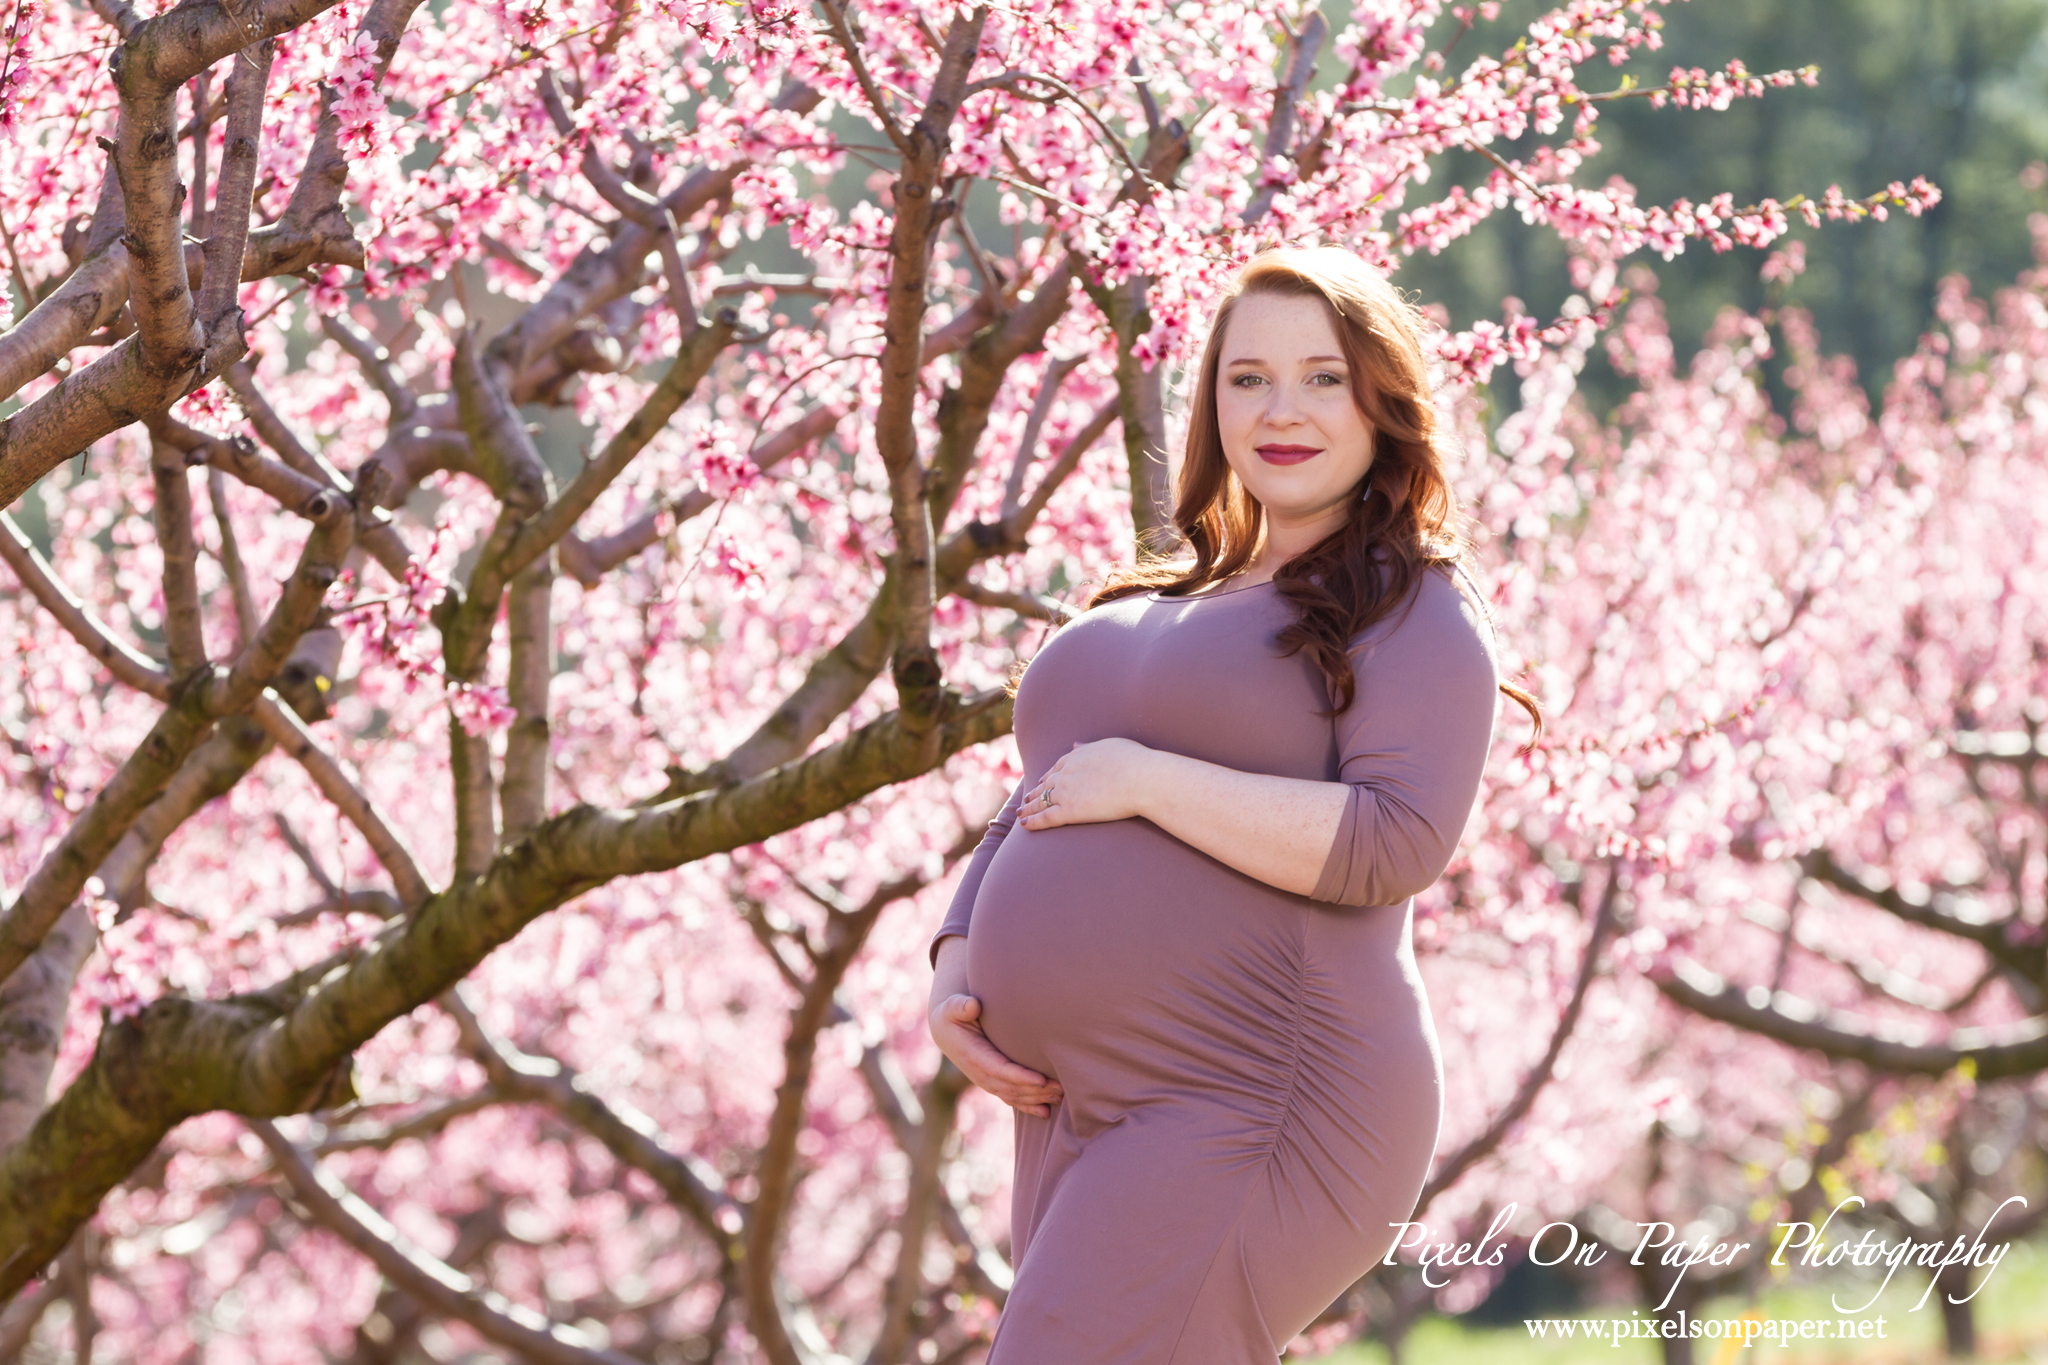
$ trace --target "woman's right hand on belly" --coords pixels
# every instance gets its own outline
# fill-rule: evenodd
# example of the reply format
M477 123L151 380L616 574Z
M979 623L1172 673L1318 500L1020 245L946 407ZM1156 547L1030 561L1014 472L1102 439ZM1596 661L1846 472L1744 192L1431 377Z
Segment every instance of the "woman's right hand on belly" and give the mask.
M988 1040L980 1025L981 1001L965 991L966 938L955 935L940 941L928 1021L933 1040L971 1082L1023 1113L1045 1118L1064 1095L1059 1083L1006 1057Z

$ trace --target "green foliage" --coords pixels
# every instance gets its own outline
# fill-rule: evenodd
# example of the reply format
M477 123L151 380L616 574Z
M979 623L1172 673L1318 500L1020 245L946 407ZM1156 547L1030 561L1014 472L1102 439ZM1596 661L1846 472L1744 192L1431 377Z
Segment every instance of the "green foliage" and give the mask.
M1944 202L1920 220L1896 213L1888 223L1794 229L1805 246L1808 271L1785 290L1761 282L1762 253L1740 249L1718 256L1697 244L1669 264L1651 257L1679 346L1696 345L1721 307L1793 302L1813 311L1825 351L1849 354L1874 390L1932 322L1936 283L1947 273L1965 273L1982 292L2009 281L2032 262L2028 215L2048 207L2048 194L2027 185L2027 166L2048 157L2048 0L1697 0L1668 7L1665 49L1627 67L1643 85L1660 84L1672 66L1716 68L1737 57L1755 73L1818 64L1821 84L1775 91L1713 114L1626 100L1604 106L1587 183L1624 170L1645 204L1732 193L1737 206L1823 191L1831 182L1855 196L1924 174L1943 190ZM1438 257L1417 257L1401 270L1401 283L1446 306L1459 324L1495 314L1503 294L1514 294L1547 321L1562 301L1562 246L1556 235L1503 213ZM1459 44L1451 64L1502 48L1515 28L1545 7L1517 0ZM1489 165L1473 155L1460 173L1467 184L1483 180ZM1596 397L1609 389L1597 363L1586 376ZM1502 152L1527 153L1533 137Z

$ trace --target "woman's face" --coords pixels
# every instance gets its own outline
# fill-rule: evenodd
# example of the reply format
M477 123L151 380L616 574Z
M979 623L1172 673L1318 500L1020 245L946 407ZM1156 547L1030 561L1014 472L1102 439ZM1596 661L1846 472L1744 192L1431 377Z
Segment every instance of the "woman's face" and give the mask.
M1272 529L1325 534L1345 517L1372 460L1373 430L1355 400L1354 383L1327 307L1318 299L1254 293L1240 298L1225 327L1215 400L1224 455L1239 479L1263 507Z

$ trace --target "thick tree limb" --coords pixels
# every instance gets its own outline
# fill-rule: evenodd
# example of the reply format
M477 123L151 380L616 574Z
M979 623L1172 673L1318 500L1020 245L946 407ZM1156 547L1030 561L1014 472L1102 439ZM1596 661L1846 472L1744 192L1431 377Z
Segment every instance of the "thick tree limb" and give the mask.
M189 367L162 372L145 362L134 334L124 339L86 369L71 374L19 412L0 420L0 509L10 505L48 471L110 433L163 411L200 384L203 376L214 374L243 355L245 347L238 329L225 329Z
M555 669L551 609L554 578L552 554L543 553L514 577L508 596L509 667L508 696L516 716L508 736L501 789L501 841L516 841L538 824L547 812L550 749L549 696Z
M901 168L894 183L889 282L874 439L888 475L895 546L893 554L894 629L891 666L903 721L913 731L935 723L943 693L943 671L929 637L936 593L933 575L934 518L927 494L925 466L918 456L915 417L923 355L923 332L933 242L954 205L938 197L938 178L951 144L951 130L979 47L988 11L981 7L954 16L923 113L903 138Z
M951 703L940 726L916 735L887 715L820 752L735 788L626 812L579 807L552 817L498 857L482 877L459 880L363 950L295 976L271 990L220 1001L161 998L132 1018L111 1022L83 1073L45 1112L27 1137L0 1155L0 1299L11 1295L57 1253L73 1231L184 1117L221 1108L256 1117L298 1112L318 1096L327 1073L390 1022L438 996L539 915L616 877L664 870L762 840L838 810L874 790L930 772L957 751L1009 732L1011 701L998 688ZM15 933L0 922L0 945L13 941Z
M149 659L119 639L62 585L52 568L23 533L10 514L0 510L0 559L5 561L20 582L79 644L109 669L118 681L161 700L170 697L172 676L157 668Z
M583 1334L508 1301L415 1246L377 1212L318 1169L270 1123L257 1118L249 1125L271 1154L275 1166L318 1225L328 1229L371 1260L385 1276L440 1314L462 1321L489 1340L539 1365L634 1365L631 1358L594 1346Z
M41 300L20 322L0 337L0 400L10 397L25 384L48 371L89 335L112 322L128 299L128 260L125 246L115 242L82 263L63 284Z
M177 450L152 433L151 464L155 493L153 521L163 560L162 581L165 602L164 631L171 674L181 677L207 662L197 584L197 550L189 476L182 451Z
M538 513L554 496L548 472L504 385L481 364L471 328L457 336L451 374L464 430L483 476L508 511L523 519ZM502 569L508 579L513 571L509 565Z
M1999 1034L1980 1028L1954 1029L1943 1043L1929 1044L1913 1040L1907 1031L1869 1026L1781 992L1773 995L1757 987L1743 989L1692 963L1684 962L1650 977L1663 994L1691 1011L1797 1047L1815 1050L1833 1058L1857 1060L1877 1070L1896 1073L1940 1075L1969 1060L1979 1082L2048 1071L2048 1017L2036 1016Z

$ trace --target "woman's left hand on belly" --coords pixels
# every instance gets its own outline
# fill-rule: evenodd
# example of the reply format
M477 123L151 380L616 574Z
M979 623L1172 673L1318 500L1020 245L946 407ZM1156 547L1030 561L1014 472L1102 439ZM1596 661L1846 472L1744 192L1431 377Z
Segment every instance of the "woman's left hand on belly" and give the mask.
M1157 752L1136 741L1120 737L1076 744L1047 771L1021 804L1017 819L1026 829L1039 830L1061 825L1113 821L1141 815L1149 761Z

